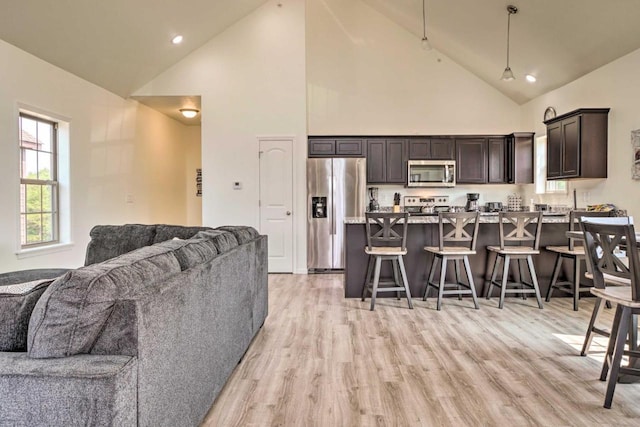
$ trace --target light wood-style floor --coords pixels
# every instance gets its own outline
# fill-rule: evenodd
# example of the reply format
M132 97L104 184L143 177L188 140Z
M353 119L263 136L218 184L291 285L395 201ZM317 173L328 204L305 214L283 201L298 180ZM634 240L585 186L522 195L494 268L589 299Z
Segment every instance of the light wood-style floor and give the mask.
M582 299L578 313L571 310L571 298L555 298L541 310L536 307L534 299L508 298L502 311L497 308L497 298L480 300L480 310L473 310L471 300L446 299L440 312L435 311L435 300L414 299L414 310L408 310L405 299L379 298L374 312L369 312L369 301L343 298L342 275L271 275L269 279L269 317L203 422L204 426L595 426L640 426L640 384L617 384L612 410L602 408L606 383L598 380L605 340L593 344L593 356L579 357L579 351L593 305L593 299ZM609 325L613 310L605 310Z

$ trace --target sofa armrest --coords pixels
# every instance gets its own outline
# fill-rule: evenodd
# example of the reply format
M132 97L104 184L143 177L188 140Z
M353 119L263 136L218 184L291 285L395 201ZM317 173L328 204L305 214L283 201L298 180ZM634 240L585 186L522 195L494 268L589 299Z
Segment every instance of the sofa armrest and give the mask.
M34 269L9 272L0 274L0 286L5 285L9 285L28 282L37 280L50 279L56 278L66 273L70 269L62 268L50 268L46 269Z
M81 355L57 359L34 359L27 357L27 353L0 352L0 399L0 420L10 425L49 426L53 425L76 426L96 425L115 426L135 426L137 414L136 396L137 374L137 358L125 356Z

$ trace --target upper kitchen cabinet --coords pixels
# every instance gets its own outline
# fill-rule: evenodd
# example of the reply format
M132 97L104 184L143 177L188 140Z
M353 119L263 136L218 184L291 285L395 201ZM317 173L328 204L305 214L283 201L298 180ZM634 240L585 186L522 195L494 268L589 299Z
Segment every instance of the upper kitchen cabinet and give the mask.
M503 183L507 182L507 173L506 175L507 164L505 141L504 137L488 138L488 183Z
M530 132L518 132L508 135L505 139L505 157L506 161L505 182L517 184L525 184L534 183L534 133Z
M402 184L407 183L407 158L408 156L407 141L403 139L370 139L366 141L367 149L367 182L375 184L385 184L389 183Z
M547 179L588 178L607 178L608 108L585 108L573 111L544 122L547 127Z
M487 138L460 138L455 140L456 158L456 183L462 183L483 184L487 182Z
M413 138L409 140L409 160L453 160L455 157L454 144L454 140L449 138Z
M354 138L348 138L334 139L309 137L308 152L308 157L365 157L364 144L362 139Z

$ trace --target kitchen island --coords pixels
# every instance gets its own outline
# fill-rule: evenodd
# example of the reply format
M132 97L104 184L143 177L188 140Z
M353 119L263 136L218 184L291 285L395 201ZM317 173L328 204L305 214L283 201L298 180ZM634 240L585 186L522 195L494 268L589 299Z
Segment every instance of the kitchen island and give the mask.
M408 252L404 259L410 288L413 298L422 297L433 256L422 249L426 246L438 246L438 216L410 216L407 237L407 246ZM344 285L345 297L350 298L360 297L365 279L368 259L364 251L366 244L365 218L361 217L345 218L345 264ZM489 255L486 246L499 244L498 214L481 214L475 255L469 257L471 267L478 296L484 296L490 277L495 255ZM550 282L556 254L543 250L546 245L567 245L567 239L565 234L568 229L568 215L551 215L543 217L540 244L540 254L533 257L541 293L544 299ZM383 265L381 276L391 277L391 270L388 265ZM447 281L453 281L453 268L450 264ZM516 274L517 263L513 262L511 271ZM571 275L570 268L565 268L565 274ZM560 291L557 296L564 295ZM495 289L493 294L498 296Z

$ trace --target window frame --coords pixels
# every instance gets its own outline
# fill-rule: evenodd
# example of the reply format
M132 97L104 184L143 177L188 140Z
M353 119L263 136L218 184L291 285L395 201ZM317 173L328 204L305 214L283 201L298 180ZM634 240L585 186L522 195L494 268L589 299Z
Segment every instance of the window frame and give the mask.
M59 162L59 125L57 121L46 118L24 111L20 111L18 122L19 178L19 193L21 194L19 207L20 229L20 246L21 250L52 246L60 244L60 201ZM51 152L27 147L23 145L23 118L48 125L52 127L51 142ZM47 153L51 155L51 175L49 180L27 178L23 178L23 166L26 153L31 151L36 153ZM51 211L45 211L42 203L38 212L29 212L27 208L27 189L21 188L28 185L37 185L41 187L41 196L43 188L50 188L51 194ZM26 216L35 213L41 215L41 227L40 240L35 242L29 243L27 239ZM51 214L51 239L43 240L42 227L43 222L42 217L46 214ZM21 195L24 194L24 201ZM37 134L33 137L38 138Z

